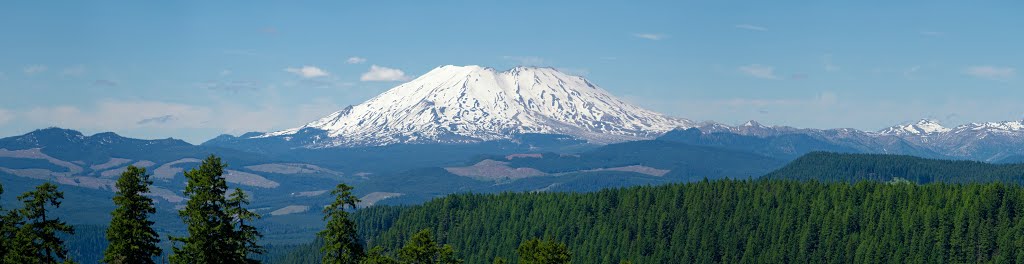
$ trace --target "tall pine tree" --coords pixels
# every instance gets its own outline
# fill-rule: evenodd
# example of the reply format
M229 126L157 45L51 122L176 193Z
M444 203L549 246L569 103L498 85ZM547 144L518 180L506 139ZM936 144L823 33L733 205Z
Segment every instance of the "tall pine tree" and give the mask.
M356 232L356 224L349 217L346 206L355 209L359 199L352 194L352 187L343 183L339 185L330 193L335 196L335 200L323 210L324 218L327 222L325 229L317 234L324 240L324 244L321 250L324 254L321 262L331 264L347 264L358 263L365 255L362 247L358 240L358 236Z
M423 229L414 235L399 252L399 258L403 263L414 264L453 264L462 263L462 260L455 257L454 249L449 245L446 244L442 246L434 241L430 229Z
M11 217L16 227L13 236L9 241L5 241L9 246L8 251L4 259L4 263L55 263L63 261L70 261L62 240L57 233L74 234L74 228L58 218L49 217L47 213L47 205L57 208L61 205L64 193L57 190L57 186L51 183L45 183L36 187L34 191L26 192L17 198L24 203L24 207L19 210L16 215Z
M211 155L201 163L200 167L184 172L187 182L184 195L189 199L183 209L179 211L179 216L187 227L188 237L171 237L172 241L176 242L172 249L173 253L170 257L171 263L232 263L237 255L237 246L231 238L234 234L231 216L227 214L225 210L227 202L225 196L228 188L223 175L226 166L218 157Z
M149 187L152 183L146 173L146 169L133 166L128 166L115 184L117 190L113 199L116 208L112 213L112 218L106 233L107 239L110 243L104 253L103 262L108 263L155 263L153 258L161 254L161 250L157 245L160 241L159 236L152 226L154 222L149 220L149 216L156 212L153 200L143 195L149 192Z
M227 202L227 213L233 220L234 232L231 239L234 244L236 253L235 258L236 263L256 263L260 262L249 256L265 253L263 247L258 244L258 240L262 237L256 227L252 226L252 221L261 217L260 216L244 207L249 204L249 199L245 192L237 188L229 195Z
M398 264L399 262L393 258L385 254L384 250L381 246L377 246L372 248L367 252L366 256L363 260L358 263L362 264Z

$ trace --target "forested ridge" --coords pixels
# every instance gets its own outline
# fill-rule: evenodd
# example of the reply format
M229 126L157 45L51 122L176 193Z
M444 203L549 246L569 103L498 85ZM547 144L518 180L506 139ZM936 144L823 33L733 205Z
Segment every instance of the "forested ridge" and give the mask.
M859 182L855 184L781 180L719 180L682 184L607 190L593 193L524 193L451 195L421 205L404 207L384 206L361 209L353 215L365 244L396 249L415 232L424 228L433 230L439 242L451 244L466 263L488 263L497 257L515 259L517 245L530 238L541 237L566 243L575 263L618 263L626 260L635 263L815 263L946 262L1024 262L1024 188L1000 183L978 184L937 184L917 185L905 183ZM315 255L315 250L300 249L294 254L274 260L283 263L299 263L305 255Z
M890 181L896 179L903 179L922 184L934 182L953 183L974 183L997 182L1020 184L1024 183L1024 164L994 164L975 161L930 159L903 155L871 154L847 154L824 152L812 152L797 159L782 168L768 174L763 177L769 179L785 179L831 181L855 182L867 180L876 181Z
M100 227L80 227L79 233L59 220L46 217L47 210L58 208L63 195L50 183L17 197L25 206L6 210L0 218L0 261L7 263L61 260L150 263L169 260L176 263L228 262L313 263L625 263L780 263L1003 262L1024 263L1024 187L1014 183L1019 164L996 165L976 162L930 160L904 156L813 153L761 179L728 179L604 190L590 193L545 192L449 195L413 206L377 206L355 210L359 201L350 185L340 184L331 192L334 202L322 210L325 225L315 242L304 245L266 245L260 239L262 231L250 225L260 217L247 209L247 194L237 189L231 193L222 176L223 163L212 155L197 168L187 171L190 205L216 205L220 207L187 206L178 211L189 228L188 237L172 236L171 250L156 248L163 239L151 231L152 200L144 196L150 182L145 170L131 167L122 174L114 200L118 207L103 240Z

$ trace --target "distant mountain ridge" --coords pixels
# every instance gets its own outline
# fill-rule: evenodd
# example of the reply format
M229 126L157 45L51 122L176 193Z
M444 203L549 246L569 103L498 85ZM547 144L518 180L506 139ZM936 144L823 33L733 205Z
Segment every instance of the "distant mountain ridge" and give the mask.
M900 154L931 158L962 159L996 162L1024 155L1024 121L1012 121L971 123L948 128L931 119L923 119L916 122L898 125L876 131L864 131L850 128L828 129L811 129L782 126L766 126L753 121L737 126L733 126L712 122L706 122L694 127L704 133L727 133L768 138L786 135L803 134L824 142L865 153Z
M518 67L505 71L479 66L447 66L438 67L411 81L395 87L363 103L351 106L299 127L269 133L253 132L239 136L223 135L202 144L265 153L295 149L351 148L407 144L472 144L495 141L507 141L529 145L527 138L547 137L560 139L564 143L601 145L629 141L652 139L667 135L671 138L688 129L695 129L704 134L703 138L674 139L685 143L726 147L730 144L760 144L757 151L750 146L732 146L768 155L782 155L789 159L814 150L890 154L903 154L931 158L966 159L996 162L1024 155L1024 121L972 123L948 128L931 119L893 126L877 131L865 131L849 128L825 129L797 128L786 126L766 126L754 121L734 126L711 121L699 123L683 118L671 117L626 103L584 78L564 73L552 68ZM761 139L732 137L724 134L754 137Z

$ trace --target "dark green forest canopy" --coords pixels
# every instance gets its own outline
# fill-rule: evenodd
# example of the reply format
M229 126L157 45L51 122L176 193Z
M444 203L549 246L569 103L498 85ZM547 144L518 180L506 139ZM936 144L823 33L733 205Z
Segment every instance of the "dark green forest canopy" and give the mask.
M634 263L831 263L874 262L978 262L997 261L1024 262L1024 187L999 183L979 184L938 184L918 185L903 183L859 182L855 184L781 180L720 180L681 184L608 190L591 193L524 193L452 195L415 206L400 207L384 206L361 209L353 215L365 242L371 246L382 246L393 252L419 230L429 228L436 234L439 243L451 244L467 263L488 263L497 257L516 260L516 249L521 242L537 237L566 243L576 263L617 263L628 260ZM300 254L274 259L284 263L302 263ZM314 250L291 249L296 251L315 255Z
M1024 184L1024 164L993 164L974 161L929 159L911 156L901 155L867 154L846 154L822 152L813 152L796 159L784 167L766 175L762 178L773 179L785 179L831 181L857 182L866 180L877 181L891 181L895 179L902 179L921 184L936 182L951 183L975 183L998 182L1017 184Z

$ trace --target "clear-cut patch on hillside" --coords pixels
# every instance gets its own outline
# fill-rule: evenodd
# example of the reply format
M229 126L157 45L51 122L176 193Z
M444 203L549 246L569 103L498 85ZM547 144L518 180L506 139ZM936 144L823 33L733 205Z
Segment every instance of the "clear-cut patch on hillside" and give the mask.
M488 159L479 162L471 166L463 167L454 167L444 168L448 171L459 176L469 177L480 180L515 180L524 178L549 175L548 174L533 168L515 168L509 167L507 162L497 161Z

